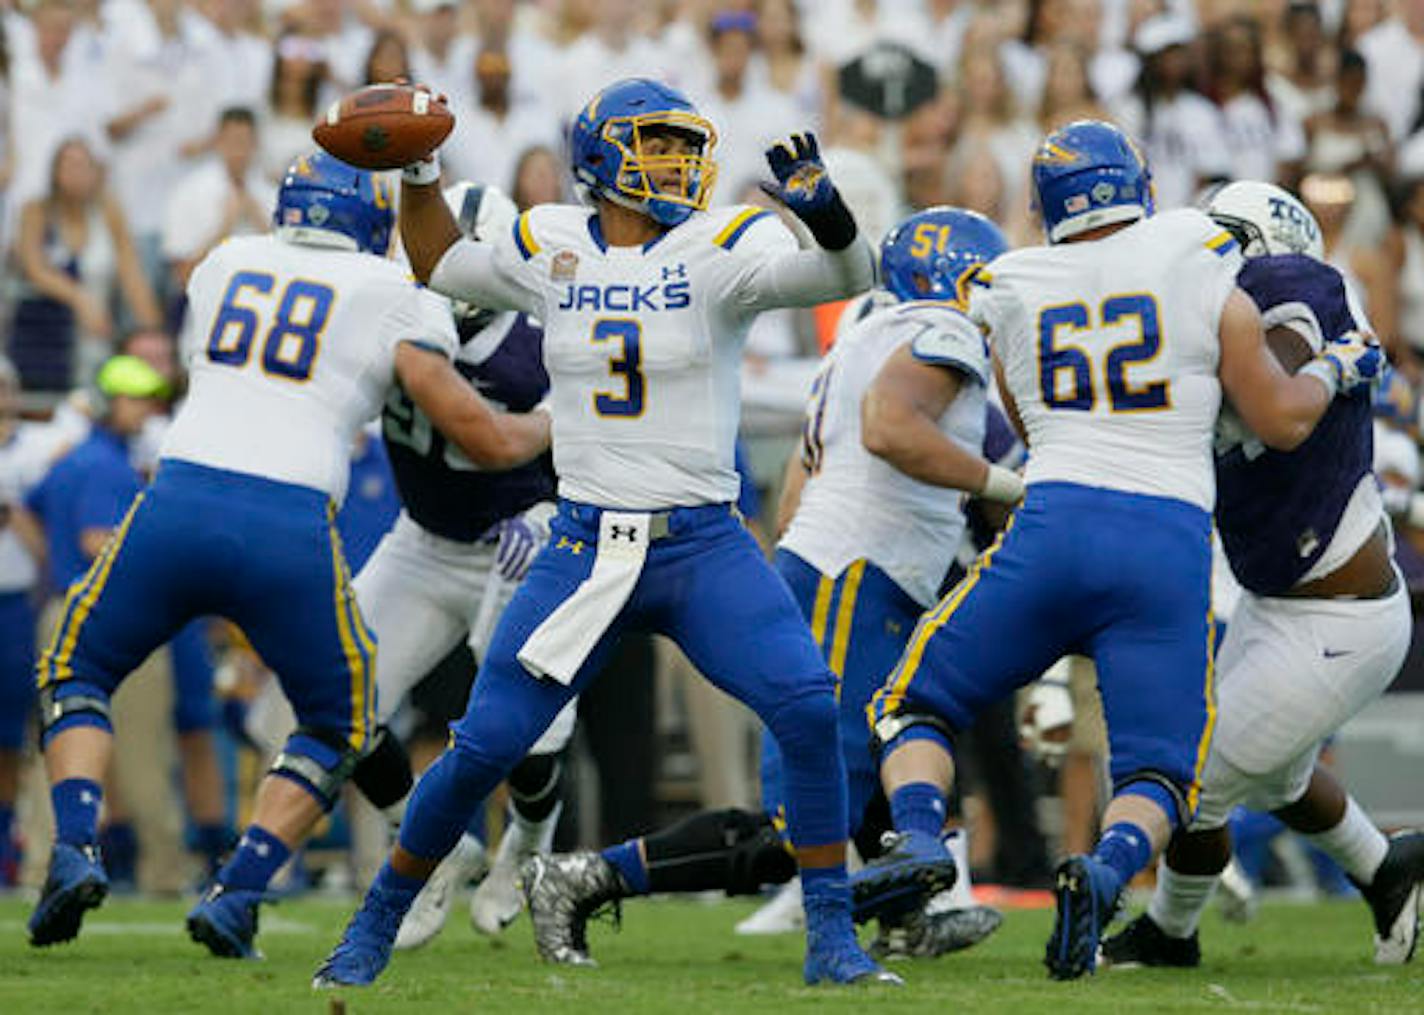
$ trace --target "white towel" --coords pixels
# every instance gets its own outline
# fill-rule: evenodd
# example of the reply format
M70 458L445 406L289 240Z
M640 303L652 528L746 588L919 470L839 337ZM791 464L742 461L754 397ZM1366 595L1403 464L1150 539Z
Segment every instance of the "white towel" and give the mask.
M530 635L518 653L519 662L537 677L548 677L567 685L571 683L591 651L625 605L638 581L648 550L651 515L647 514L605 511L601 515L596 557L590 575Z

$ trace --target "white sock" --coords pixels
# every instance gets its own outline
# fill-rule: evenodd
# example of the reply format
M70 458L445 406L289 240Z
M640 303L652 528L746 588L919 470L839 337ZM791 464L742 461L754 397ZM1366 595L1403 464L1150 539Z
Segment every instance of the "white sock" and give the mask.
M398 833L404 817L410 796L409 792L398 801L383 808L381 812L391 828L393 834Z
M949 908L956 909L968 908L975 905L972 890L967 830L960 828L952 830L945 835L943 841L955 862L957 870L957 875L954 886L948 892L950 901Z
M1357 881L1367 886L1371 883L1388 850L1388 839L1370 820L1352 797L1347 797L1345 814L1336 826L1320 833L1305 835L1308 839L1338 863Z
M1175 872L1159 859L1157 884L1147 911L1153 922L1167 935L1174 938L1188 938L1194 933L1218 879L1218 875L1189 875Z

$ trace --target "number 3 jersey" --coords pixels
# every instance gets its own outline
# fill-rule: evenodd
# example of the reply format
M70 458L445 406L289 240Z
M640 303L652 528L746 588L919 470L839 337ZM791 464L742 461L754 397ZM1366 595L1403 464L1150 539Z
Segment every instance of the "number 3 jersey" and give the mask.
M797 250L794 238L772 212L744 205L696 215L641 247L610 247L602 237L597 216L587 207L545 204L521 214L510 236L495 241L492 265L509 303L538 317L544 325L544 362L551 381L553 459L561 497L608 507L642 509L736 501L739 489L733 449L740 411L740 364L745 333L755 315L754 278L770 258ZM492 256L475 244L456 246L436 268L431 286L464 299L461 261Z
M1218 377L1220 316L1242 262L1235 241L1201 212L1182 208L1150 217L1099 240L1023 249L1005 254L977 275L971 288L971 316L985 329L1025 428L1030 450L1025 482L1057 481L1183 500L1210 512L1214 499L1212 435L1221 397Z
M367 253L290 243L272 236L232 238L199 263L189 282L185 348L189 350L190 391L165 440L160 456L325 491L338 505L344 498L350 470L350 449L358 427L376 417L393 382L395 352L400 342L412 341L452 357L458 343L446 300L417 287L399 264Z

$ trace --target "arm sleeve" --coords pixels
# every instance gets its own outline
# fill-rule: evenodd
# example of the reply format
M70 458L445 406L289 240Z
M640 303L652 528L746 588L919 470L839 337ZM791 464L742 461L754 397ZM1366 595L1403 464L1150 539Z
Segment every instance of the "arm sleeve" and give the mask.
M543 318L542 296L534 271L535 259L524 257L511 241L479 242L462 239L453 244L442 257L431 274L430 287L443 295L492 310L520 310Z
M875 283L875 253L864 238L858 235L845 250L832 252L819 248L798 250L791 232L772 215L752 224L745 238L729 253L736 258L732 288L737 304L749 313L784 307L805 307L851 297L870 288Z

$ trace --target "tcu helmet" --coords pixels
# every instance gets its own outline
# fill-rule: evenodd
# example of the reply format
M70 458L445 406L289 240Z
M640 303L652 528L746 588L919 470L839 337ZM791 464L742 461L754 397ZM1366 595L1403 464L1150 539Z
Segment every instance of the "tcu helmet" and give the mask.
M1037 204L1048 241L1053 244L1102 225L1138 220L1154 213L1154 201L1150 172L1139 150L1120 129L1102 121L1080 119L1052 132L1042 141L1034 156L1031 175Z
M513 201L495 186L462 181L445 188L443 197L457 221L461 234L471 240L488 241L511 232L519 213ZM484 328L495 316L496 312L457 300L452 300L452 311L459 324L462 339L471 336Z
M317 152L297 158L288 169L279 188L273 220L279 235L293 242L332 246L350 246L383 257L388 249L393 221L393 203L390 189L384 180L370 172L353 167L324 152Z
M1207 214L1236 238L1245 257L1286 254L1302 254L1318 260L1324 260L1323 241L1319 225L1310 211L1298 200L1282 188L1269 183L1253 181L1238 181L1227 184L1213 193L1206 208Z
M923 299L965 302L965 288L970 272L1007 251L1009 245L1001 230L989 219L976 212L939 205L915 213L894 226L881 243L880 252L881 280L886 289L901 301Z
M716 165L710 155L716 143L716 133L710 122L698 114L690 101L677 90L650 79L634 78L614 83L596 95L580 112L569 131L573 174L585 191L648 215L662 225L675 226L708 206L716 177ZM686 137L692 151L675 154L650 154L644 151L644 141L651 136L670 133Z

